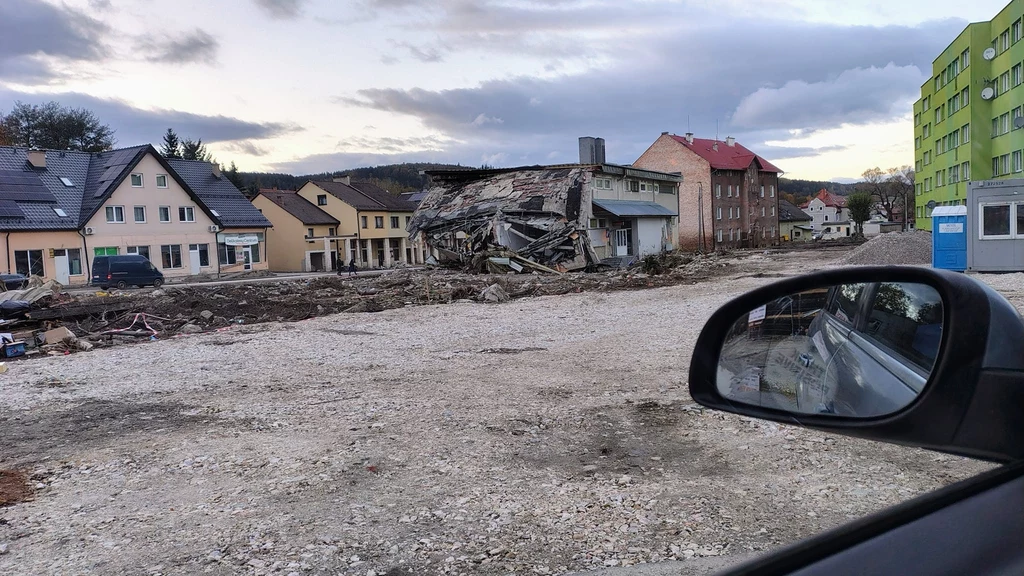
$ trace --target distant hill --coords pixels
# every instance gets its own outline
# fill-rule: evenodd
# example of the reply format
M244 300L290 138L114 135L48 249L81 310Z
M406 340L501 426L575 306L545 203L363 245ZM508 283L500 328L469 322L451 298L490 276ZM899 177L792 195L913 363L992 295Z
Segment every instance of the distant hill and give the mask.
M780 178L779 183L780 193L784 195L791 195L790 201L798 205L808 200L817 194L820 190L824 189L835 194L844 196L855 193L857 184L846 184L834 182L802 180Z
M425 163L401 163L306 175L295 175L271 173L239 172L238 174L243 184L244 192L252 198L261 188L274 188L286 190L296 190L309 180L324 180L348 175L354 180L370 181L394 194L424 189L427 177L420 175L420 171L469 168L460 165Z

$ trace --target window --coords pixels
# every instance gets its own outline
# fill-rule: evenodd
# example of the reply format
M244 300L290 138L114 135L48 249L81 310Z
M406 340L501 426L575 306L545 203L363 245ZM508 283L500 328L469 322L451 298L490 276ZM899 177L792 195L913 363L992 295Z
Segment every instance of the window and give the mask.
M961 54L960 59L961 65L961 69L965 69L969 67L970 61L970 50L966 49Z
M929 110L930 97L925 97L922 102L922 111L925 112Z
M170 210L170 206L161 206L158 208L159 218L160 223L167 223L171 222Z
M181 250L179 245L161 245L161 252L162 268L169 269L182 268Z
M943 141L941 138L937 140L936 139L934 148L936 156L941 155L943 152Z
M716 233L716 241L719 243L723 242L723 232L720 228Z
M390 219L390 226L392 229L396 229L400 228L400 217L396 216L391 216Z
M252 262L256 263L260 262L260 245L261 244L257 243L250 246L251 260Z
M1014 173L1019 173L1024 171L1024 165L1022 165L1022 151L1019 150L1012 153L1012 168Z
M1000 167L1001 169L1000 174L1007 174L1010 172L1009 153L1004 155L1000 156Z
M366 229L368 228L368 217L364 215L363 217L362 215L360 219L361 223L361 228Z
M936 124L940 123L942 120L942 108L938 106L935 110L935 115L934 120Z
M930 192L932 188L931 183L931 178L925 178L924 184L924 188L925 192Z
M328 236L332 236L330 237L336 236L336 229L333 227L329 227L328 232Z
M384 227L384 217L382 216L375 216L375 221L374 219L376 229L383 229Z
M951 99L951 113L954 113L960 109L960 94L955 94Z
M82 275L82 266L81 249L55 249L53 253L55 257L60 256L67 256L70 275Z
M772 198L776 197L775 196L775 187L774 185L770 185L769 188L769 196Z
M922 165L921 160L916 160L915 163L915 172L919 172L921 171L921 167Z
M715 197L717 198L721 198L721 184L716 184L715 187Z
M142 256L146 258L146 259L150 259L150 253L149 246L128 246L126 252L128 254L137 254Z
M940 170L935 173L935 186L938 187L944 186L944 171Z
M1011 73L1012 84L1014 88L1015 87L1019 86L1024 80L1022 77L1022 71L1024 68L1022 68L1022 64L1018 64L1013 67Z
M923 183L919 182L915 184L915 192L917 196L921 196L923 189Z
M720 207L718 207L716 216L717 216L716 220L722 220L722 208Z
M109 223L125 223L124 206L108 206L105 208L106 220Z
M941 297L934 288L923 284L882 283L878 286L868 321L866 333L871 339L922 368L928 371L934 363L940 342L943 313Z
M760 187L760 197L765 197L765 187L766 186L762 185Z
M118 255L119 251L118 247L95 247L94 250L94 256L103 256Z
M167 179L167 175L160 174L155 176L156 188L168 188Z
M146 206L134 206L133 210L134 214L134 222L139 223L146 223Z
M970 181L970 162L964 162L961 166L961 180L965 181Z
M844 284L839 287L827 309L830 313L840 320L851 324L856 314L860 297L865 287L865 284Z
M949 136L950 140L951 148L959 147L960 143L960 134L959 130L954 130Z
M1006 113L999 116L1000 124L1001 134L1005 134L1010 132L1010 113Z
M824 215L824 221L827 222L829 221L829 215Z
M315 234L314 233L314 229L312 228L307 228L307 231L306 238L314 238Z
M327 205L327 195L325 194L319 194L321 195L317 195L317 205L319 206L323 206Z
M732 197L732 185L730 184L727 189L727 195L728 197Z
M43 250L21 250L14 252L15 260L15 272L27 276L44 276Z
M982 204L980 213L981 223L981 232L980 236L982 239L1003 238L1011 238L1011 224L1010 220L1011 204L1007 203L1005 204Z
M948 182L951 184L959 182L959 166L955 166L948 169Z
M1022 21L1023 20L1019 19L1013 23L1012 28L1012 42L1015 43L1021 39L1022 35Z
M195 218L194 207L190 206L186 206L184 207L179 207L179 222L195 222Z
M914 119L915 127L920 125L920 121L921 117L919 113L917 114L915 114Z
M233 246L228 246L223 243L218 243L218 254L219 260L222 265L233 265L237 263L235 247Z
M965 144L970 142L970 124L964 126L960 129L961 135L961 143Z
M774 204L771 207L771 216L775 216L776 214L776 208Z
M1002 94L1009 92L1010 88L1010 72L1006 72L1001 75L1000 80L1001 89L999 93Z
M595 179L595 187L599 189L603 189L608 190L612 189L612 183L611 179Z
M645 192L649 190L649 185L645 182L641 182L639 186L640 186L640 190L641 192Z
M640 185L639 181L629 181L628 184L629 191L634 192L639 192L640 190Z
M1009 28L1002 33L1000 37L1001 41L1001 51L1005 51L1009 49L1010 45L1010 33Z
M54 213L59 217L64 218L68 216L66 212L66 211L61 208L53 208Z
M729 241L733 241L734 231L734 229L730 228L729 233Z
M968 107L970 100L970 92L968 88L965 88L960 95L960 103L962 107Z
M931 155L930 151L925 151L923 155L923 159L925 167L931 163Z
M210 267L208 244L189 244L189 252L198 252L199 261L200 267Z
M766 212L766 207L762 206L761 215L763 217L765 217L767 215Z
M131 187L143 187L143 175L140 173L132 173L130 177Z
M660 188L659 184L655 183L651 185L654 192L656 193L660 193Z
M921 138L919 137L915 137L915 150L920 149L921 147Z
M1012 130L1016 130L1020 128L1017 127L1017 118L1021 117L1024 113L1024 107L1019 106L1013 110L1011 114L1012 116Z
M936 76L934 79L934 92L938 92L942 86L941 76Z

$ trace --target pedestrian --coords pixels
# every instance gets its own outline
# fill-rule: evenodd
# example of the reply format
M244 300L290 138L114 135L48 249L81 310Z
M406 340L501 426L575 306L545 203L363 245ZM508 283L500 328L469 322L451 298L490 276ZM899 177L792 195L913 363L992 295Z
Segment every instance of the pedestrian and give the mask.
M348 266L349 275L350 277L358 275L357 274L357 268L354 259L351 259Z

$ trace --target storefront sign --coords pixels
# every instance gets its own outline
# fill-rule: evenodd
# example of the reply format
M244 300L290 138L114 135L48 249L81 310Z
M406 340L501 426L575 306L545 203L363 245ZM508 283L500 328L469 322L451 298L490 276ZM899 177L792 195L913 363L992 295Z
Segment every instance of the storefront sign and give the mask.
M224 234L224 244L231 246L247 246L259 243L259 238L257 234Z

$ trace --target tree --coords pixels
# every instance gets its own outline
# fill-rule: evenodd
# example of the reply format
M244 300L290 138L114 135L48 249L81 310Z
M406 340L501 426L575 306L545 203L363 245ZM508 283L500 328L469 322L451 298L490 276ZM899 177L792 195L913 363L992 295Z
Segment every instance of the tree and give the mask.
M113 130L98 119L93 112L82 108L63 107L56 100L42 105L27 104L17 101L9 115L4 118L4 139L14 145L18 146L62 150L75 150L89 152L97 152L111 149L116 142Z
M908 220L913 217L916 203L915 184L915 179L916 175L912 166L905 165L899 168L891 168L887 171L889 184L895 189L899 201L895 207L896 214L895 215L903 224L904 231L908 229Z
M876 167L866 170L862 175L864 181L858 186L859 190L868 193L875 199L882 214L889 222L904 221L903 216L905 212L909 218L914 209L914 170L909 166L903 166L899 168L889 168L886 172Z
M13 129L8 124L7 118L0 114L0 146L13 146L15 143Z
M857 236L863 237L863 223L871 218L871 214L874 203L872 196L865 192L857 192L847 197L847 207L850 213L850 219L855 223Z
M233 160L230 165L226 170L222 165L221 167L222 171L230 182L241 191L245 187L245 183L242 177L239 175L237 167Z
M169 127L163 138L163 144L160 153L166 158L180 158L182 157L180 140L174 130Z
M212 162L213 158L206 148L201 139L193 140L189 138L185 138L182 142L181 147L181 157L186 160L197 160L205 162Z

